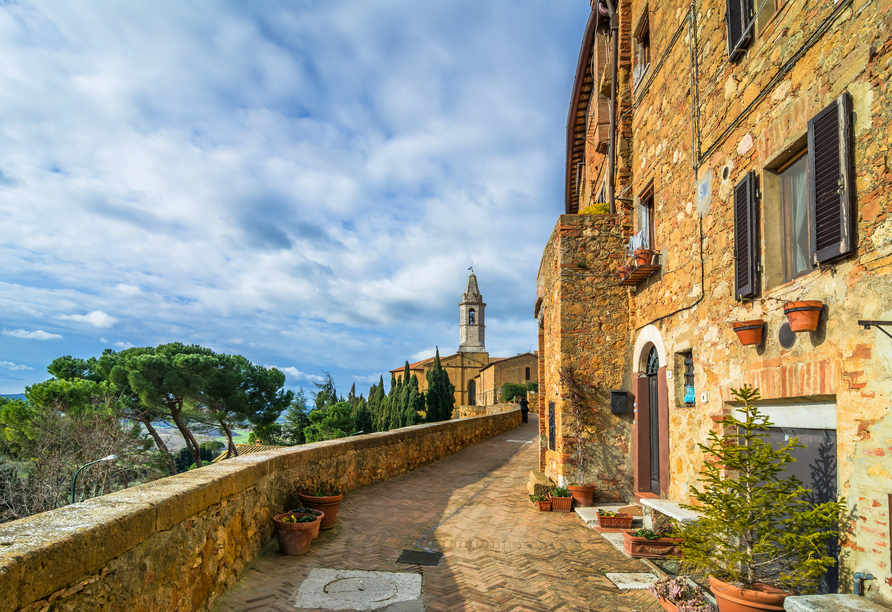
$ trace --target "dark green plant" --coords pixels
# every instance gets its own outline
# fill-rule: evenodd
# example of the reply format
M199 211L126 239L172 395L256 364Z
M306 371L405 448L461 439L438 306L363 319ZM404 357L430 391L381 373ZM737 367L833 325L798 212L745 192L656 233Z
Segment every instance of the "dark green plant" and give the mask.
M630 536L641 538L645 538L649 540L655 540L663 538L669 536L661 531L656 531L648 529L638 529L631 532Z
M838 537L844 501L811 504L807 499L809 492L795 476L785 476L786 466L795 461L790 450L801 446L795 437L776 450L765 439L772 423L753 403L760 399L759 391L748 386L730 391L742 403L740 419L728 414L721 422L722 432L710 431L707 445L698 445L706 455L701 474L702 490L693 489L692 494L699 504L685 507L700 512L700 520L679 527L682 538L683 565L690 570L713 575L722 580L751 588L755 583L764 583L788 590L814 592L824 574L836 561L827 551L827 540Z
M556 498L564 498L571 497L571 494L569 490L563 487L557 487L551 491L551 497Z
M545 501L549 500L547 495L530 495L530 500L534 502Z
M315 521L317 518L317 516L313 514L301 516L297 516L293 515L287 516L282 518L282 522L287 523L295 524L300 523L307 523Z

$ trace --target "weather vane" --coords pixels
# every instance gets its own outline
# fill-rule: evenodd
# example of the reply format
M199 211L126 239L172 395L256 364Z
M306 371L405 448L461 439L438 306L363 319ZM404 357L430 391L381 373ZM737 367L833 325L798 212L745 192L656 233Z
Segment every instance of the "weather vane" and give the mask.
M473 262L472 262L470 267L468 268L472 273L473 275Z

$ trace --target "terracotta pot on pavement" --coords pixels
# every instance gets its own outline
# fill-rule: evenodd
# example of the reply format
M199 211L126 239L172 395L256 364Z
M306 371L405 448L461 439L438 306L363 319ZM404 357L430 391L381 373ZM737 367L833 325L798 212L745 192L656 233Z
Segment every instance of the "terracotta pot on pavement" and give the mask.
M593 504L593 498L595 490L595 485L570 485L567 487L570 491L574 502L577 507L591 507Z
M790 327L793 332L811 332L816 331L823 306L821 301L796 301L784 304L784 311L787 316Z
M343 494L332 496L314 496L298 493L299 497L303 505L309 508L323 512L324 514L321 522L320 529L324 530L331 529L334 525L336 518L339 504L343 498Z
M719 580L709 575L710 589L715 597L720 612L760 612L771 611L782 612L784 608L784 599L794 594L765 585L757 585L760 590L744 589Z
M317 532L321 517L315 516L313 522L301 523L287 523L280 520L286 517L292 516L312 516L303 513L287 512L273 516L273 521L276 529L281 555L298 555L306 553L309 549L313 539L313 533Z

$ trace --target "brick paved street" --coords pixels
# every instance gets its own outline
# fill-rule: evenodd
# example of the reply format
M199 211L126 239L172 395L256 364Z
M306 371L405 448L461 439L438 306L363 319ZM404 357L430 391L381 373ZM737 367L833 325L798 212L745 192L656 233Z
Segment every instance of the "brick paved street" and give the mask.
M539 430L535 414L530 414L530 423L398 478L349 493L340 506L336 528L322 533L305 556L281 557L274 537L242 578L214 607L214 612L294 611L287 601L312 568L320 568L421 573L423 577L423 604L426 611L598 610L608 612L662 610L647 591L620 591L604 576L605 572L650 572L643 564L627 558L595 532L587 528L575 513L538 513L530 503L526 487L529 471L537 466L537 449L534 441ZM396 563L402 549L427 548L443 552L440 566L426 567Z

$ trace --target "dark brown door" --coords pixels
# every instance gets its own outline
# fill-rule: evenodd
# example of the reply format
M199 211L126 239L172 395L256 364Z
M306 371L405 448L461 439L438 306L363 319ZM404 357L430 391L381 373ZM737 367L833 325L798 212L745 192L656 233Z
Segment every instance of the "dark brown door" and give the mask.
M659 362L656 349L652 348L648 357L647 372L649 395L648 402L650 465L650 491L655 494L660 495L660 472L659 459L660 455L659 442L659 405L658 380Z

